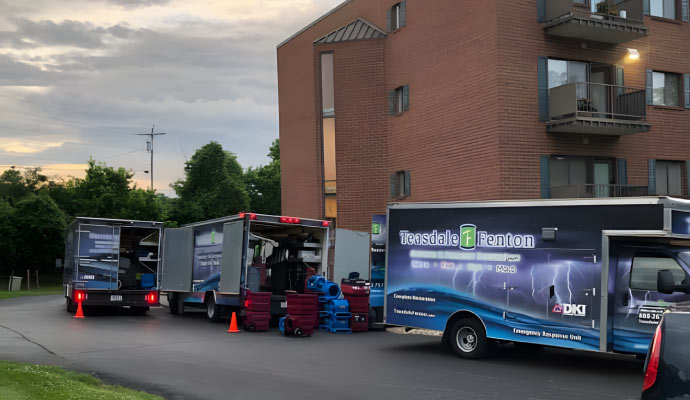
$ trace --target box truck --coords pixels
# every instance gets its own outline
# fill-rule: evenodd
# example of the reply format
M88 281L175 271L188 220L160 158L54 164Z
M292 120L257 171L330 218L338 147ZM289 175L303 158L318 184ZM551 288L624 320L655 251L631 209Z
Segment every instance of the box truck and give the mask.
M645 355L656 327L666 308L690 301L690 201L664 197L567 200L506 201L432 204L406 203L389 205L385 290L385 318L386 324L443 331L443 339L460 357L475 358L483 356L498 342L513 342L597 351Z
M150 306L158 305L159 250L163 233L163 223L159 222L78 217L67 227L63 283L67 311L75 312L79 302L88 307L107 306L126 306L137 312L147 312Z
M162 291L167 293L170 312L174 314L182 313L185 307L204 308L209 321L215 321L233 311L241 311L247 290L254 292L271 292L271 312L277 315L286 313L286 292L294 291L303 294L307 277L316 274L327 275L330 221L246 213L240 214L191 224L179 228L167 229L163 245Z

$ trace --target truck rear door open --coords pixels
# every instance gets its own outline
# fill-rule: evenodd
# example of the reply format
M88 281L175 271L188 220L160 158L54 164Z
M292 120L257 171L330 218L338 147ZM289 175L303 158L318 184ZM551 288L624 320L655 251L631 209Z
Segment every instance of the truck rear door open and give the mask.
M223 229L223 243L221 269L221 273L219 287L219 291L223 293L230 293L239 294L240 287L242 283L243 271L242 271L246 264L247 245L247 231L244 220L240 220L224 224Z
M115 226L88 224L79 224L77 258L75 279L75 287L89 289L99 289L114 290L118 289L119 240L120 228Z
M370 234L366 232L360 232L343 229L336 229L336 244L334 264L334 282L340 284L342 279L347 279L349 274L353 272L359 273L359 278L369 280L370 276Z
M161 290L178 291L191 291L192 281L192 268L194 248L194 234L192 228L173 228L166 230L163 243L163 258L164 262L161 283Z

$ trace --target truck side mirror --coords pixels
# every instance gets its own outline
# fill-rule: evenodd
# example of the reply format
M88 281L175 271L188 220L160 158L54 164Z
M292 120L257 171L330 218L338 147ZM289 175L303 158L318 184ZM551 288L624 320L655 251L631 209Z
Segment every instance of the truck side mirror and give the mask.
M676 286L675 285L675 278L670 270L659 270L657 276L657 291L661 293L668 294L672 294L675 290Z

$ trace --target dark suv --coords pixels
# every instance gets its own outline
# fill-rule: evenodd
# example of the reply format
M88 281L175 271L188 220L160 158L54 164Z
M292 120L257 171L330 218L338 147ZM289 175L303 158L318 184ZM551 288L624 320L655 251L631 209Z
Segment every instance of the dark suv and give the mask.
M683 307L671 312L665 313L657 329L645 363L645 375L642 396L642 400L653 399L666 399L673 400L690 399L690 307Z

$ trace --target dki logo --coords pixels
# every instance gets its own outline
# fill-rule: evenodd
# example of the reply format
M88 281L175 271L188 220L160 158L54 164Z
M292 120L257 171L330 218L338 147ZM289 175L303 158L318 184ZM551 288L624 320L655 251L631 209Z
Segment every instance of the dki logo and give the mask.
M565 316L569 316L586 317L586 305L576 304L556 304L551 311L554 313L559 313Z

